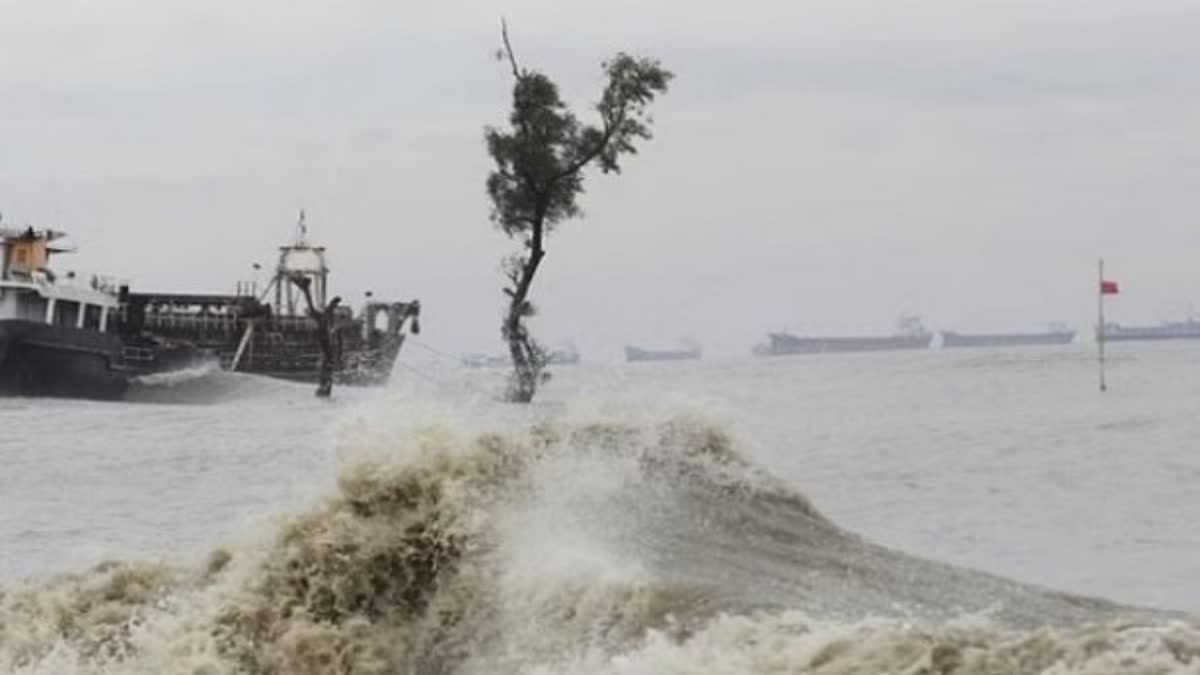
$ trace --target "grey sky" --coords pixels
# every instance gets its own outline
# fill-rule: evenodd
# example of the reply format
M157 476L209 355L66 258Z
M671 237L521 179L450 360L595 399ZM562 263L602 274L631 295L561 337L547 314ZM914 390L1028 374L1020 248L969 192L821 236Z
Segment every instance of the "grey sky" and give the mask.
M291 235L297 208L308 209L312 236L330 247L337 291L354 300L367 288L394 298L420 297L426 306L426 341L449 351L498 350L499 259L514 246L490 226L482 185L488 168L481 127L504 120L510 84L495 58L498 16L508 16L520 60L555 77L582 113L600 87L598 63L619 49L661 57L678 78L655 111L657 135L618 177L590 176L583 220L565 224L553 239L534 293L543 312L535 330L550 343L573 337L590 359L614 359L623 343L667 344L691 334L715 352L746 353L767 329L886 332L900 312L918 312L934 328L1022 329L1061 318L1086 331L1093 317L1095 259L1103 254L1126 291L1110 306L1113 318L1129 322L1180 316L1200 295L1200 234L1192 198L1200 188L1199 2L1154 0L697 3L683 0L580 2L393 1L0 1L0 209L10 221L62 226L81 247L77 266L131 277L139 288L194 290L229 287Z

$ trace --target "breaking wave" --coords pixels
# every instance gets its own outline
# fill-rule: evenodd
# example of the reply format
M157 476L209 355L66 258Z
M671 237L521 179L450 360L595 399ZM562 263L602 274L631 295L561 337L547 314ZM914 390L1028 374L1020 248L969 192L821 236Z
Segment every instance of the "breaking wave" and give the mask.
M313 387L309 385L239 373L233 373L222 369L217 362L211 361L197 366L134 378L124 400L137 403L200 404L226 403L233 400L277 397L281 394L291 393L311 395Z
M1168 673L1200 670L1200 632L1183 618L1055 592L908 556L840 530L801 495L745 461L729 431L703 418L681 415L646 421L530 422L513 432L466 432L457 424L430 425L394 433L356 429L342 440L343 465L331 494L305 511L280 516L243 542L216 549L197 563L109 562L81 572L0 588L0 671L15 673L244 674L523 673Z

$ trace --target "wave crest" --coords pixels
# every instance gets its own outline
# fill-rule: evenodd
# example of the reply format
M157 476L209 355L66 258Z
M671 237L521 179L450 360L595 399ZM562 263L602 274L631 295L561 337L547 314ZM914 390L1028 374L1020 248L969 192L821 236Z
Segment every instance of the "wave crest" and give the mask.
M639 648L616 658L582 658L559 668L538 667L531 674L584 673L591 675L707 675L713 673L737 673L741 675L770 675L783 672L810 675L871 675L890 672L900 675L990 675L1013 673L1042 673L1090 675L1145 675L1151 673L1194 673L1200 658L1200 630L1183 623L1159 625L1096 624L1064 629L1044 628L1023 633L985 625L949 625L933 628L890 622L871 621L849 624L821 622L798 611L778 614L718 617L696 635L682 641L671 635L653 632Z
M23 672L245 674L579 672L960 672L973 650L1036 636L913 628L860 620L900 613L942 619L999 603L1012 607L995 613L1001 622L1108 620L1127 611L1103 602L1074 598L920 560L869 544L836 528L801 495L752 466L726 428L686 414L649 423L603 420L577 424L541 422L513 432L458 433L449 425L423 427L398 435L348 434L347 460L330 495L304 512L278 518L256 542L218 549L197 565L113 563L0 592L0 668ZM827 620L856 615L858 623L828 624L797 618L794 608ZM1179 653L1191 658L1194 635L1184 632Z

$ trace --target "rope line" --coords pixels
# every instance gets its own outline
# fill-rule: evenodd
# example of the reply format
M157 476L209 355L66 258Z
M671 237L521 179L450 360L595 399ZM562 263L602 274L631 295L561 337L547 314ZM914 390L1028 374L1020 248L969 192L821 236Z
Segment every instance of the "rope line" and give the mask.
M412 341L415 345L424 349L436 355L456 361L460 360L460 356L453 355L435 348L421 341Z

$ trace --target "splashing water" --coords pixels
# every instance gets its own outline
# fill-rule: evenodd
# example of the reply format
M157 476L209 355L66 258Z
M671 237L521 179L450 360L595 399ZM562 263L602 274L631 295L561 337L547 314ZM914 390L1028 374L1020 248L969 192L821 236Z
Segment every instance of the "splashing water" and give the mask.
M383 432L355 426L339 440L343 460L333 492L306 508L278 517L246 541L219 548L193 564L111 562L80 572L11 585L0 590L0 671L17 673L344 674L421 673L1156 673L1200 671L1200 633L1181 617L1055 592L906 555L850 535L822 515L806 498L747 461L727 427L700 415L645 415L642 420L596 414L590 419L529 420L497 433L450 420Z

